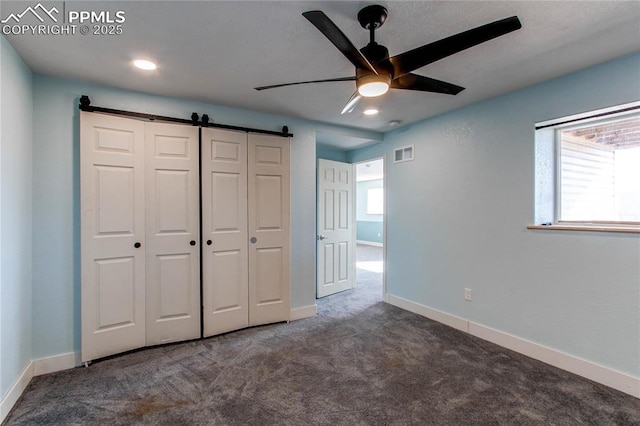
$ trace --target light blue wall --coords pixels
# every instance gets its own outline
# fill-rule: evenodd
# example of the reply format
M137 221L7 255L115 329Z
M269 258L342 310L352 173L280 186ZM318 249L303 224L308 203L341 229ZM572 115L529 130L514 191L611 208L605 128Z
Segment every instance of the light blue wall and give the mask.
M76 351L80 349L80 242L79 197L79 138L78 99L83 93L90 97L93 105L162 115L189 118L192 112L207 113L214 122L279 131L286 124L294 135L291 145L291 198L292 202L291 229L292 307L301 307L315 304L315 243L316 131L328 131L357 137L379 139L380 134L261 113L133 92L90 84L36 75L34 79L34 118L38 123L34 131L34 235L43 236L34 247L34 356L36 358Z
M0 398L4 397L18 377L32 359L32 186L32 74L5 38L0 36L1 89L0 112L0 296Z
M347 162L347 151L336 148L331 146L323 145L318 144L316 148L316 154L318 159L325 159L335 161L343 162Z
M640 236L636 234L527 230L526 226L534 222L534 124L540 121L640 100L640 54L636 54L480 103L386 134L383 143L349 153L350 161L354 162L386 155L390 159L394 148L415 143L415 161L388 165L385 177L387 188L387 286L390 293L635 376L640 376ZM473 288L473 302L466 302L463 297L464 287Z
M383 243L383 215L377 215L367 214L367 209L368 189L383 188L383 179L376 179L376 180L356 182L356 219L357 223L356 232L356 240L380 243Z
M357 221L356 234L356 238L358 242L364 242L383 243L384 234L383 222L375 221Z

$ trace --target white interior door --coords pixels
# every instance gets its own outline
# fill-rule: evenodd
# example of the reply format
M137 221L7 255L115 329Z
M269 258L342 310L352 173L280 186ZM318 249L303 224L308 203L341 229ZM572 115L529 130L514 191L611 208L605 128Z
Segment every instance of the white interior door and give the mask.
M289 320L290 308L290 166L290 143L288 138L257 134L248 134L248 201L249 245L249 325L256 325Z
M145 123L146 229L146 344L150 345L192 339L200 337L200 290L199 173L199 131L195 126L155 123Z
M249 325L247 204L247 134L243 132L235 132L204 127L202 131L202 195L203 287L204 337L246 327Z
M355 204L354 169L352 164L320 159L318 164L317 237L317 298L323 297L355 287L355 218L354 214Z
M145 239L144 188L144 122L93 113L81 112L81 239L82 249L81 272L82 362L125 351L145 345L145 282L144 243Z

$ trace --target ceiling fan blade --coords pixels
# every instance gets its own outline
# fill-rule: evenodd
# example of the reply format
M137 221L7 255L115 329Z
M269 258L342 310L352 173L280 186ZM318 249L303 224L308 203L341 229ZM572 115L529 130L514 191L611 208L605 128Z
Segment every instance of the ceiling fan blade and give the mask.
M517 16L508 18L497 21L463 32L417 48L395 56L390 59L394 69L394 77L397 78L424 66L461 51L485 42L513 31L520 29L522 26Z
M269 89L288 86L305 84L314 83L335 82L348 81L354 81L357 79L354 77L343 77L341 78L327 79L297 82L281 84L265 86L257 87L254 89L259 91Z
M365 57L352 43L342 31L321 11L308 11L301 14L324 34L327 39L332 42L353 65L357 68L367 69L377 74L378 73L371 63Z
M341 112L341 114L349 113L352 112L356 105L358 104L362 97L358 92L357 90L356 90L351 97Z
M454 84L423 76L411 73L402 76L392 81L390 86L391 88L421 91L439 93L452 95L456 95L466 88Z

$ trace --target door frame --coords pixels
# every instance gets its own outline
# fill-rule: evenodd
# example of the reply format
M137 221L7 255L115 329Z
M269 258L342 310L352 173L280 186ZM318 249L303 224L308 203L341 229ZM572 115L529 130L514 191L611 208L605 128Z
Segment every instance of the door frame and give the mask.
M387 267L386 269L387 261L387 166L388 162L385 154L364 160L361 160L353 163L355 173L354 180L356 187L356 193L354 198L356 201L356 207L355 211L357 212L357 165L379 160L383 160L383 238L383 271L382 282L383 300L388 303L387 282ZM355 230L357 236L357 218L355 218ZM356 273L356 282L357 280L357 271Z

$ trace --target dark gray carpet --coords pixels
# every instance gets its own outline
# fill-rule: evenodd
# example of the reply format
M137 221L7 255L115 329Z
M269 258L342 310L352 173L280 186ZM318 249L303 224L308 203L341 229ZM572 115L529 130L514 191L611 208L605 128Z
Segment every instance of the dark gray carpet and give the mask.
M464 425L469 424L524 425L640 425L640 400L512 352L398 308L382 303L379 274L359 270L359 288L318 300L319 316L304 320L249 329L209 339L143 350L95 363L88 368L78 368L34 378L6 421L7 425L95 424L106 425L135 424L179 425L187 424L248 425Z

